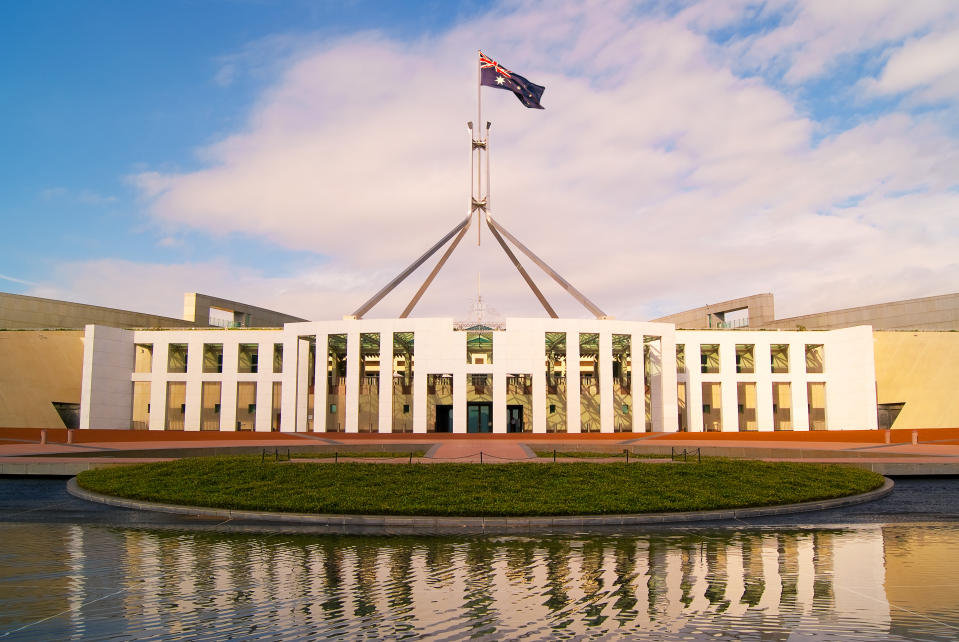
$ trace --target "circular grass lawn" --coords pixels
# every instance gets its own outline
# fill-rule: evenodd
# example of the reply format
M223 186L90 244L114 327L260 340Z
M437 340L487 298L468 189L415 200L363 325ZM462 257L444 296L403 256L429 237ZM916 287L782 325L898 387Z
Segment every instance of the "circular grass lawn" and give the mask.
M829 464L781 463L707 458L701 463L652 464L648 463L592 463L424 464L262 462L260 457L209 457L89 470L78 475L78 486L97 493L145 501L226 509L326 514L346 514L444 516L550 516L626 514L723 509L787 504L847 496L874 490L883 484L883 476L863 469Z

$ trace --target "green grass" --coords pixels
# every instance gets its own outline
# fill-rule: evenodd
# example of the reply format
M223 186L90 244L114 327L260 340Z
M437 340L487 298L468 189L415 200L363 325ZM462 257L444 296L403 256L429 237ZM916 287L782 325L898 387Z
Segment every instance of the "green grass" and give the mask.
M882 485L882 476L862 469L831 465L714 459L698 464L640 464L575 462L558 465L538 463L502 464L397 464L355 463L325 464L260 462L258 457L197 458L84 471L77 477L80 487L104 494L149 501L220 508L310 513L461 516L520 516L608 514L700 510L782 504L839 497L868 491Z
M332 459L336 458L343 459L347 458L356 459L380 459L384 458L407 459L411 456L415 458L424 456L427 450L419 449L421 450L403 451L335 451L313 452L294 452L289 456L293 459Z
M536 457L552 459L555 451L556 458L588 459L603 458L620 458L625 459L625 454L621 451L606 452L592 451L561 451L534 449ZM669 455L649 454L640 454L631 452L629 456L630 460L637 459L668 459Z

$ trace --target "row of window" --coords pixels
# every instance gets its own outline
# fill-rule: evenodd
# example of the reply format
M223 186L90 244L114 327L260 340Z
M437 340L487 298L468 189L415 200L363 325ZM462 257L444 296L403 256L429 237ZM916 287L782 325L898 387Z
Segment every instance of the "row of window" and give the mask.
M237 382L236 388L235 426L231 427L237 430L256 430L257 382ZM164 409L163 425L165 430L183 430L186 411L186 382L167 382ZM222 386L221 382L207 382L201 384L200 430L221 430L221 400ZM135 429L148 429L150 421L151 403L151 382L133 382L133 407L131 427ZM281 416L282 382L272 382L272 403L270 421L270 429L275 431L280 429Z
M700 372L704 374L718 374L722 367L720 356L720 346L716 344L701 344L699 348ZM786 344L771 344L769 352L770 371L774 374L785 374L791 372L790 346ZM755 344L735 344L735 368L737 373L751 374L756 372ZM824 346L820 344L805 344L805 372L811 374L822 374L824 370ZM685 344L677 344L677 371L681 373L686 372Z
M259 373L259 364L260 344L238 344L237 373ZM188 343L172 343L167 345L167 373L186 373L188 360ZM202 373L223 373L223 343L205 343L203 346ZM152 371L153 355L153 344L136 344L134 369L135 373L148 373ZM273 343L272 373L281 373L283 369L283 343ZM267 350L270 344L266 344Z
M759 430L757 386L756 382L736 382L737 408L736 426L725 428L746 431ZM707 432L724 430L722 411L723 388L721 382L701 382L702 422L701 429ZM792 397L792 385L788 382L772 382L771 387L772 411L772 430L794 430L794 415ZM806 382L807 422L810 430L826 430L826 384L822 382ZM687 398L686 383L678 382L679 431L690 430L687 413Z
M492 333L469 332L467 343L468 362L475 364L492 364ZM259 373L260 343L238 344L237 373ZM167 345L167 373L187 373L188 343L172 343ZM202 373L223 373L223 343L204 343L203 348ZM700 344L700 373L707 374L718 374L722 368L719 344ZM755 344L735 344L735 363L736 373L755 373ZM789 344L772 344L770 348L769 357L771 373L777 374L790 372ZM820 344L805 344L805 373L820 374L824 372L824 346ZM546 358L558 366L560 357L565 355L565 333L546 333ZM152 372L153 344L136 344L134 370L137 374ZM615 335L613 350L614 367L630 363L630 335ZM582 334L581 339L581 358L587 357L580 367L598 364L599 358L597 347L589 343L590 338L598 345L598 334ZM281 373L283 369L283 343L273 343L272 373ZM678 373L686 372L685 344L677 344L676 349ZM378 335L376 350L378 353Z

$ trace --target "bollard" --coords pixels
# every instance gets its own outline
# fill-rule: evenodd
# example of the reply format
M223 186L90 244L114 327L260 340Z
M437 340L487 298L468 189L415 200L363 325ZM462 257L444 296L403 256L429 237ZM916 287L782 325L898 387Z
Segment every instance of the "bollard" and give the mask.
M46 445L47 443L47 429L42 429L40 435L40 445Z
M76 432L72 429L68 429L67 432L67 444L73 444L74 442L74 432Z
M413 462L413 452L411 451L409 455L409 464L412 464Z
M911 434L911 439L912 445L917 445L918 443L918 432L917 430L913 430Z
M628 449L624 449L624 451L627 465L629 462L629 451Z
M886 430L885 433L884 439L886 444L890 444L891 442L891 430Z
M334 463L338 463L338 451L335 451L334 456Z
M555 465L556 461L556 451L554 448L553 453L553 462Z
M480 464L484 463L483 462L483 453L484 452L480 451Z

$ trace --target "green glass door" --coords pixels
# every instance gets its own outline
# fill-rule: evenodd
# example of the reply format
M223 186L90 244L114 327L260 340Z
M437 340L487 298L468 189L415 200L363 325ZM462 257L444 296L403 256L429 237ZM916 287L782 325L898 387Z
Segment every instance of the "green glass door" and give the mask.
M488 433L492 432L492 403L484 402L471 402L467 404L467 431L470 433Z

